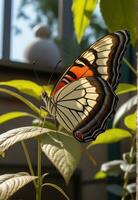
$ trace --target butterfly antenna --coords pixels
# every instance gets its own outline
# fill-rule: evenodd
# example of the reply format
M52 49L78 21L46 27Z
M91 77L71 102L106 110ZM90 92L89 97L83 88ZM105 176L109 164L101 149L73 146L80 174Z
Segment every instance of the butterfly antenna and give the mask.
M54 68L54 69L47 83L48 86L51 82L53 77L53 75L54 75L56 71L59 66L59 65L62 61L63 60L59 60Z
M44 87L38 75L38 74L34 68L33 67L33 72L37 82L42 88L44 92L46 92ZM33 61L32 65L33 63L34 67L37 63L35 62L37 61Z

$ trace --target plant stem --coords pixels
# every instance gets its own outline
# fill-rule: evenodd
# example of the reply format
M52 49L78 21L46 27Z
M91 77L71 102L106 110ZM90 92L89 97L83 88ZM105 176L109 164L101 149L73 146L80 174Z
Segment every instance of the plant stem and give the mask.
M41 171L42 157L41 146L38 138L38 163L37 164L38 170L37 174L38 172L38 179L36 193L36 200L41 200L41 196L42 186L42 182Z
M128 66L137 77L138 75L138 74L136 70L134 68L128 61L126 58L123 58L123 60Z
M26 158L30 172L31 175L34 176L35 176L34 172L31 161L28 150L27 151L27 147L24 141L21 141L21 144ZM33 181L35 189L37 186L36 182L34 179Z
M135 156L136 146L136 140L135 136L133 136L130 150L129 155L130 159L129 164L132 164L133 161ZM122 199L120 200L125 200L127 195L126 187L127 187L129 179L129 168L128 166L128 170L125 172L124 177L123 193Z

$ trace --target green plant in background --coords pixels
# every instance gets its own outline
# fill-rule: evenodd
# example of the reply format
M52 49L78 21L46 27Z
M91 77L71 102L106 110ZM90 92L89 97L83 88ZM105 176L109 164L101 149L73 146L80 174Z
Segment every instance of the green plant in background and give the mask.
M10 120L21 117L32 117L34 125L27 127L22 127L0 134L0 153L4 158L5 154L5 151L16 143L20 142L24 151L29 168L30 174L23 172L19 172L15 174L6 174L0 176L0 183L1 199L7 199L19 189L30 182L33 181L36 192L36 200L41 200L41 191L47 186L53 187L63 194L66 199L70 199L60 187L52 183L45 182L48 173L44 174L41 173L41 168L42 160L41 162L42 152L47 156L63 177L66 183L68 183L77 166L82 155L82 145L70 135L62 131L62 129L57 130L53 122L49 121L43 122L43 126L39 126L39 122L48 114L44 111L41 111L41 109L31 102L28 97L31 97L35 99L37 105L40 104L40 99L42 88L41 86L28 80L13 80L6 82L0 82L0 92L10 95L24 103L30 110L30 112L13 111L9 113L6 113L0 116L0 124L4 123ZM117 160L104 163L101 167L101 171L96 174L95 179L104 178L108 176L123 176L123 185L109 185L108 190L116 194L121 196L123 200L129 195L131 199L134 199L135 185L134 179L135 173L135 156L136 152L135 148L136 130L136 113L128 114L131 109L137 103L137 97L135 96L126 101L118 110L113 121L113 128L106 131L100 135L96 140L85 146L84 152L87 152L88 157L94 161L91 155L87 151L95 145L112 143L121 141L127 138L131 141L130 150L122 155L122 160ZM112 1L114 0L107 1L101 0L100 3L101 12L110 31L114 31L120 29L126 29L130 32L131 38L131 43L134 44L136 40L136 13L134 12L135 6L135 0L125 2L122 0ZM74 0L72 7L75 31L78 42L80 42L85 30L90 23L92 14L97 4L97 0ZM29 139L35 139L38 144L38 162L37 166L38 172L35 174L29 154L29 150L24 141ZM135 85L126 83L120 83L116 92L117 95L126 94L130 92L138 90ZM127 60L124 60L133 72L137 77L137 73L135 70ZM117 128L118 123L123 119L124 121L124 128ZM49 94L51 90L51 86L46 86L45 89ZM130 184L130 179L133 181ZM34 120L37 121L35 124Z

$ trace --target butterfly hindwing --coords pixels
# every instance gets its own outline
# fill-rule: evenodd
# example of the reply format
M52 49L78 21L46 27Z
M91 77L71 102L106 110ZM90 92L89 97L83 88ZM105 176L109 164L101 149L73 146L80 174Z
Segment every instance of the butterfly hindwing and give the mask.
M128 32L124 30L120 31L118 31L107 35L97 41L93 44L85 51L81 55L78 59L76 59L72 66L68 68L61 78L58 82L52 93L53 96L59 89L63 87L67 84L72 82L78 79L83 77L96 76L102 77L104 80L108 81L111 86L113 90L115 90L119 80L119 72L120 64L128 43L129 37Z
M67 85L63 88L59 90L51 100L51 105L48 110L52 115L54 110L55 116L59 123L69 132L73 132L75 137L80 141L85 142L96 139L97 135L103 131L105 127L105 123L114 110L116 103L116 97L108 83L103 79L99 77L98 78L94 77L85 77L87 78L82 78Z

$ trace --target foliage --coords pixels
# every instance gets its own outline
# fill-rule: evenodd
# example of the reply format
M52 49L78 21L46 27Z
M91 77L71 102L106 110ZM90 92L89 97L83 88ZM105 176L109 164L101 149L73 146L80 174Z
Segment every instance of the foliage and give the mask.
M116 0L118 1L110 0L101 0L100 3L100 9L109 31L111 32L122 29L125 29L129 31L131 36L131 41L134 46L135 43L137 38L136 21L136 14L135 10L136 4L136 0L127 0L129 1L121 0ZM90 3L91 1L91 5L88 10L88 15L85 11L85 3L84 5L83 1L79 2L79 6L73 7L74 25L76 33L77 40L79 41L82 39L83 33L88 25L88 21L90 23L92 12L93 14L94 8L98 2L99 1L92 0L88 2ZM85 17L88 19L86 20L82 20L82 18L80 17L77 18L77 23L76 20L76 13L78 13L78 17L80 14L79 10L80 8L82 13L83 11L83 17ZM80 31L78 30L80 26L81 23L81 27L85 27ZM78 1L77 0L73 0L74 4ZM129 9L129 13L128 11ZM90 14L91 12L91 16ZM88 17L89 15L89 19Z
M73 16L74 22L74 24L76 35L79 43L81 39L85 30L89 24L90 22L90 18L96 6L97 2L97 0L90 1L88 0L82 0L80 4L80 1L79 0L75 0L73 1L72 10L74 17Z
M7 174L0 176L0 199L7 199L20 188L32 181L36 190L36 200L41 200L41 190L46 186L52 187L62 193L65 198L69 199L63 190L58 186L51 183L45 183L44 178L47 174L41 174L41 157L43 152L55 166L63 177L66 183L68 183L78 164L82 154L82 145L71 136L63 132L60 126L55 131L55 125L48 120L46 111L40 111L42 110L35 105L40 105L40 96L44 87L28 80L13 80L0 83L0 92L11 96L18 99L28 107L30 111L26 112L14 111L0 115L0 124L5 123L10 120L21 117L32 117L34 126L24 127L19 127L21 128L11 130L0 135L0 153L3 157L7 149L14 145L15 143L20 142L24 151L30 172L30 175L25 172L21 172L14 174ZM101 169L94 177L96 179L103 179L112 176L119 176L124 178L123 187L117 184L109 185L107 190L117 195L122 196L122 200L125 200L130 194L131 198L135 192L135 187L136 185L134 181L130 183L130 177L132 181L135 174L135 157L136 153L135 146L136 116L135 112L127 114L136 104L137 99L135 96L123 104L116 113L115 118L113 123L114 127L106 131L102 134L98 136L97 140L87 145L85 150L88 154L87 149L91 148L95 145L107 144L121 141L126 138L131 141L130 151L123 154L122 159L108 162L102 164ZM135 5L135 0L133 0L130 6L130 0L127 2L123 0L119 1L109 1L101 0L100 5L103 16L110 32L122 28L129 30L131 37L131 42L134 44L136 40L135 18L135 12L132 10ZM80 42L88 25L92 23L91 20L92 20L91 16L96 6L97 2L96 0L86 1L73 0L72 10L74 18L74 24L77 40ZM29 153L25 143L25 141L32 138L38 143L38 173L35 175ZM121 83L116 91L117 95L125 94L136 91L136 86L131 84ZM53 7L58 4L53 1L46 0L48 1L41 0L39 5L42 12L48 11L43 8L47 5L47 9L55 16L57 16L56 11L53 11ZM36 0L24 0L22 5L32 2L39 2ZM123 119L124 128L118 128L117 125ZM137 75L134 68L129 63L128 66ZM49 93L51 89L50 85L44 89ZM88 157L95 162L92 156L90 154ZM7 193L2 189L6 187ZM19 187L12 187L17 184ZM46 122L42 119L46 118ZM43 123L43 127L39 125ZM130 8L129 13L127 8ZM51 19L49 14L49 20Z

